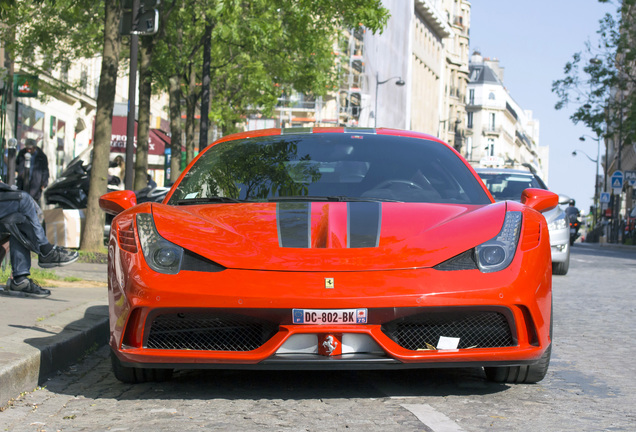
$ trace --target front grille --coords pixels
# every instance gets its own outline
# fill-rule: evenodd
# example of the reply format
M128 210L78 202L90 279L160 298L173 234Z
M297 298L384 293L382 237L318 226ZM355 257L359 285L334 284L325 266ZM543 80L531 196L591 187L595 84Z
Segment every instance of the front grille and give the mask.
M409 316L395 320L382 326L382 331L390 338L403 348L410 350L424 350L436 347L441 336L459 338L458 348L484 348L512 346L515 344L508 321L504 315L498 312L490 311L468 311L464 312L439 312L425 313Z
M259 348L278 332L278 325L261 319L237 314L209 312L201 312L199 313L174 313L158 315L152 322L146 344L146 348L184 350L239 351L250 351Z

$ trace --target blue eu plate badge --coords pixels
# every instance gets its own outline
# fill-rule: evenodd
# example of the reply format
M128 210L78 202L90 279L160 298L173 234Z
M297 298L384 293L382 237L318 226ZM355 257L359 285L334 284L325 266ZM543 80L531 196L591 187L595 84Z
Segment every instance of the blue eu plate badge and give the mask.
M303 310L295 309L293 311L293 322L296 324L302 324L303 322L303 317L304 313Z

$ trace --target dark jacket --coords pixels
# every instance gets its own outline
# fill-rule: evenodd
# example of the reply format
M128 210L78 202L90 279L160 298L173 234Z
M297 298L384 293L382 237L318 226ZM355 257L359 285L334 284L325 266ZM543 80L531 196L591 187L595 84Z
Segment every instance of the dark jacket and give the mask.
M48 184L49 177L48 158L40 148L36 146L36 150L32 155L30 162L33 168L29 170L25 167L25 159L26 149L20 150L16 158L16 165L18 176L16 180L16 184L19 189L27 191L36 201L39 201L43 190ZM28 179L28 189L26 188L27 184Z

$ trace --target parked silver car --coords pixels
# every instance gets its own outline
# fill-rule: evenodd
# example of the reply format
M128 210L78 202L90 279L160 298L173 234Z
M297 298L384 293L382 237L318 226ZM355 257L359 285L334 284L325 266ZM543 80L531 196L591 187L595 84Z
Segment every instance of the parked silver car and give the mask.
M510 200L520 201L522 191L527 188L549 189L539 176L529 171L509 169L487 168L477 168L476 170L493 196L496 201ZM564 211L562 207L558 206L551 210L543 213L548 223L552 257L552 272L556 275L564 275L568 273L570 259L569 224ZM566 196L560 195L558 204L567 204L570 198Z

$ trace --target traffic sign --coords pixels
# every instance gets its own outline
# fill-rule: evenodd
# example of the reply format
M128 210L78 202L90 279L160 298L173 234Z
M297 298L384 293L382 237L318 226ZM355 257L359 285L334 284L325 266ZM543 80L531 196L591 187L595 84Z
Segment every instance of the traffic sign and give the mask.
M139 22L137 28L136 34L141 35L152 35L157 33L159 24L159 13L157 9L152 9L139 14ZM125 11L120 22L120 34L124 36L130 35L132 31L132 11Z
M631 186L635 186L636 184L636 171L634 170L626 170L625 173L625 181Z
M621 192L623 187L624 177L623 172L619 170L615 170L611 177L611 186L613 190L617 193Z
M606 192L602 192L600 195L600 203L609 203L610 201L610 193Z

